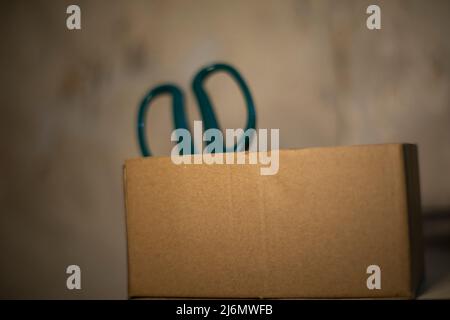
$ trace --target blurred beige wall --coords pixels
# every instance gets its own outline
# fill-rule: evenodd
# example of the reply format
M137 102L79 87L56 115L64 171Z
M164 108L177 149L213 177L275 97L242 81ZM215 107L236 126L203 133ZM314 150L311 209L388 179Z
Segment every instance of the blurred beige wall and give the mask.
M1 201L0 244L2 259L0 266L0 298L126 298L126 252L122 179L123 159L139 156L135 133L136 106L147 89L163 81L178 82L187 92L190 121L200 118L190 88L191 77L198 68L213 61L226 61L236 66L247 80L257 105L258 124L259 128L280 128L281 148L393 142L419 143L420 153L423 202L426 209L437 210L450 207L450 36L450 1L210 1L2 1L0 7L1 162L0 197ZM222 127L241 127L244 123L243 102L235 85L225 76L218 75L208 82ZM152 148L157 155L169 154L171 125L169 98L162 98L155 103L149 114L149 135ZM66 6L73 3L80 4L82 12L82 31L68 31L65 26ZM79 264L82 269L82 292L67 291L65 269L68 264ZM369 4L380 4L382 11L382 30L373 32L366 28L366 9Z

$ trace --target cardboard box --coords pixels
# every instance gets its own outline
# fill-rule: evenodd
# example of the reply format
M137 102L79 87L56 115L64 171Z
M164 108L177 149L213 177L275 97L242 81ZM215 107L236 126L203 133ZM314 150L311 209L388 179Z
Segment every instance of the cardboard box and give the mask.
M366 298L370 297L401 298L413 298L423 274L423 259L420 216L421 212L417 152L416 145L388 144L328 148L318 148L280 151L278 174L269 176L260 175L259 165L174 165L169 157L158 157L127 160L124 169L124 182L127 216L129 297L278 298ZM368 266L380 266L380 289L368 287Z

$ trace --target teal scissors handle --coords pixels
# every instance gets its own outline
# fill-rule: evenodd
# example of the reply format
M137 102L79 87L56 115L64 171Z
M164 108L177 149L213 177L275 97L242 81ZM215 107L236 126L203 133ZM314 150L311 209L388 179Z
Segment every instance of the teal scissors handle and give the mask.
M199 107L205 131L209 129L220 129L218 121L215 115L213 107L209 97L204 87L204 83L209 76L216 72L223 71L229 74L237 83L241 90L244 97L247 111L247 121L245 130L256 128L256 113L254 103L249 89L246 83L240 74L236 69L229 65L221 63L217 63L202 68L195 76L192 83L192 87ZM189 130L184 105L184 97L182 91L175 84L163 84L152 89L146 94L139 107L138 116L138 138L142 156L151 156L151 152L146 139L145 120L147 111L151 101L159 95L168 94L172 96L173 121L175 129L185 129ZM237 150L245 142L244 149L248 150L250 142L244 136L244 141L240 140L234 145L233 150ZM193 144L190 150L194 150ZM224 148L224 152L228 151Z
M172 96L172 111L174 127L177 129L185 129L189 130L185 113L184 104L184 96L182 91L174 84L163 84L152 89L146 94L140 105L138 113L138 139L141 152L144 157L151 156L151 151L147 143L145 125L146 114L152 100L161 95L168 94Z

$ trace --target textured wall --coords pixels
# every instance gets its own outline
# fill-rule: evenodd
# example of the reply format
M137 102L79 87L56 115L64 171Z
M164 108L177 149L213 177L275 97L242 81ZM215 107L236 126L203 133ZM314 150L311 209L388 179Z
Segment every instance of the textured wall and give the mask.
M192 75L201 65L218 60L230 62L242 72L250 86L257 105L259 128L280 128L281 148L392 142L414 142L419 144L420 152L423 203L427 209L440 210L450 206L450 36L450 1L444 1L140 1L2 1L0 5L0 28L1 40L0 63L1 106L0 135L2 172L0 182L0 247L2 254L0 269L0 297L98 297L121 298L126 296L126 266L124 216L121 174L123 159L139 156L135 135L136 106L148 88L162 81L176 81L188 92L189 114L191 121L199 117L189 86ZM238 127L244 124L243 102L234 84L224 76L218 76L208 82L223 127ZM164 98L156 102L149 115L149 135L156 154L168 154L170 150L169 135L171 131L169 100ZM83 289L80 294L65 290L65 267L72 263L81 265L83 272ZM65 8L72 3L78 3L82 10L82 31L68 31L65 27ZM382 11L382 31L369 31L365 26L365 8L372 3L380 4Z

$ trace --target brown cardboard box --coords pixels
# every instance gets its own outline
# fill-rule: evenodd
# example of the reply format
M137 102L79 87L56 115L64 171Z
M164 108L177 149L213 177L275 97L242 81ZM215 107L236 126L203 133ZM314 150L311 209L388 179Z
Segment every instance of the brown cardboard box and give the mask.
M129 297L212 297L317 298L414 297L423 273L423 259L420 217L420 196L416 145L387 144L280 151L279 172L271 176L260 176L259 165L174 165L169 157L142 158L125 161L124 176L128 235ZM381 289L367 289L367 267L376 264L381 268Z

